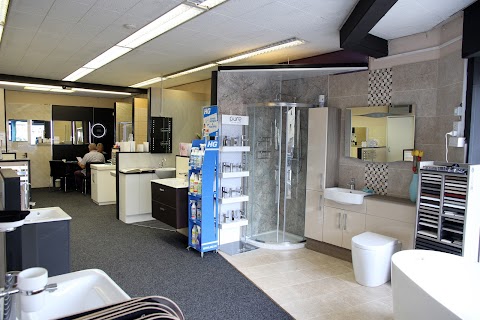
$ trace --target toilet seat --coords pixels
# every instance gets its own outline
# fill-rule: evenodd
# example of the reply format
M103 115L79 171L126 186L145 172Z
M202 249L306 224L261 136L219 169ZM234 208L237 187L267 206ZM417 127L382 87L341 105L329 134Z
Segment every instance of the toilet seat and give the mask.
M399 242L397 239L382 235L370 232L365 232L352 238L352 245L360 249L376 251L383 249L390 248L394 246Z

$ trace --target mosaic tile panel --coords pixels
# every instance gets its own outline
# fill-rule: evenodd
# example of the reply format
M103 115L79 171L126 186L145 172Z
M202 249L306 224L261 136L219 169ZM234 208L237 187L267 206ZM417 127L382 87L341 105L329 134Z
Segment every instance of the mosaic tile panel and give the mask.
M387 106L391 104L392 96L392 68L384 68L386 69L369 70L368 91L368 106Z
M387 194L388 178L388 164L372 163L365 163L365 186L370 189L374 190L375 194L385 195Z

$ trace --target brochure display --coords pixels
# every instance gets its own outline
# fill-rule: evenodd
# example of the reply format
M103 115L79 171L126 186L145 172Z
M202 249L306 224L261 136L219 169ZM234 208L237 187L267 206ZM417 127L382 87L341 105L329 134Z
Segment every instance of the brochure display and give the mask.
M189 232L188 245L187 249L192 248L200 252L202 257L204 252L213 251L217 251L219 243L218 238L218 198L217 194L218 178L218 157L219 145L218 140L192 140L192 149L189 166L189 178L188 207L189 217L188 228Z

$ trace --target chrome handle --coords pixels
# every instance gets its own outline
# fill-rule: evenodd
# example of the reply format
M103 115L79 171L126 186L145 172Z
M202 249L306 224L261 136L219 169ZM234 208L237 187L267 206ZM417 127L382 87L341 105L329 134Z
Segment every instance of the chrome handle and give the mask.
M341 212L339 212L337 213L338 217L338 228L341 229Z
M158 189L162 192L166 191L164 189L160 188Z
M347 214L344 214L344 223L343 230L347 230Z

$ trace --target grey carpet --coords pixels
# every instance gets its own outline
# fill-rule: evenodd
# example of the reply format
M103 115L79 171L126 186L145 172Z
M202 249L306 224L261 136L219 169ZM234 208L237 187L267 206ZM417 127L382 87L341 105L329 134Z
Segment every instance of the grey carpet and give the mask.
M198 252L186 250L187 238L179 233L150 228L146 228L125 224L115 218L115 205L98 206L88 198L79 193L50 192L46 189L33 189L32 200L36 202L36 208L58 206L71 216L71 247L72 271L94 268L102 269L121 287L132 297L155 295L165 296L176 302L184 313L187 319L293 319L287 313L217 253L206 253L203 260Z

